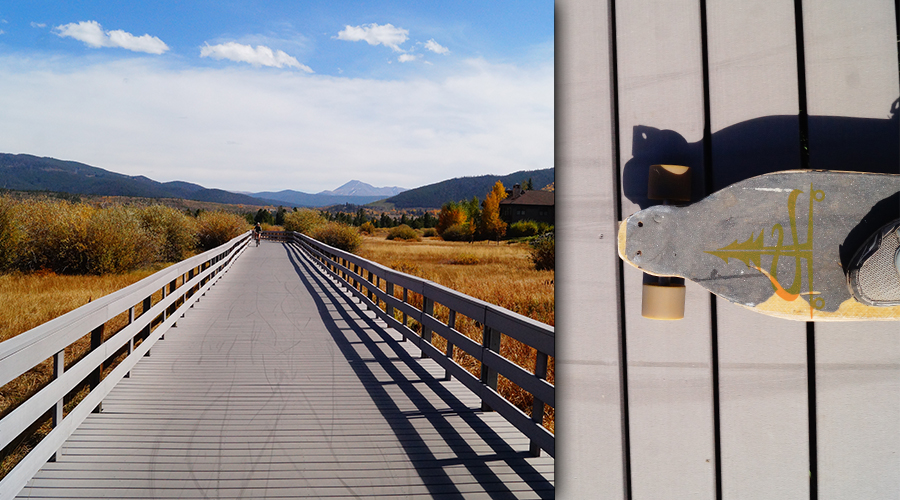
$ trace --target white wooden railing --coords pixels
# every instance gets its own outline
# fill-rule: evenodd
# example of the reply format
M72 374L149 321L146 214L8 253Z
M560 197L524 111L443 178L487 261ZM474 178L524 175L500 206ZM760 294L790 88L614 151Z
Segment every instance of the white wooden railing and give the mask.
M4 416L0 422L0 449L5 449L51 412L53 429L0 481L0 500L12 498L45 463L58 457L61 445L92 411L98 410L104 398L165 333L229 268L246 247L251 235L247 232L223 245L173 265L123 289L101 298L10 339L0 343L0 387L52 357L54 365L54 379ZM73 365L65 368L65 349L89 333L91 337L90 351ZM91 390L78 405L63 417L64 400L72 390L86 384ZM127 312L129 324L104 341L104 328L108 321ZM104 365L124 351L129 354L101 380ZM141 315L134 317L139 304Z
M321 269L339 281L392 328L402 333L404 337L414 342L424 355L435 360L446 372L447 377L453 376L481 399L483 408L496 411L531 439L531 453L537 457L541 449L555 457L555 437L542 424L546 404L555 408L555 386L546 380L548 357L555 356L555 335L553 327L489 303L468 296L430 281L406 274L321 243L303 234L292 232L277 233L269 232L268 239L295 242L317 261ZM526 370L500 354L501 333L537 350L534 373ZM532 395L534 399L531 418L497 392L498 373ZM454 328L460 315L470 318L482 326L482 342L478 343ZM480 378L473 375L453 359L454 349L460 349L481 363ZM449 309L448 321L444 322L433 316L435 303ZM443 353L432 343L432 332L447 340L447 348ZM410 291L423 297L421 310L408 302ZM421 324L421 334L409 327L409 319Z
M45 463L58 457L63 443L91 412L98 410L104 398L112 389L197 300L226 272L252 239L249 231L221 246L171 266L128 287L94 301L0 344L0 387L51 358L54 364L53 380L0 419L0 450L9 447L50 413L53 428L0 482L0 500L12 498ZM548 357L554 356L554 328L526 317L425 280L389 268L329 246L295 232L265 232L262 238L295 243L316 261L320 269L344 284L361 302L417 346L444 369L482 399L483 408L496 411L531 439L531 453L536 456L543 450L553 457L555 453L555 437L542 424L545 405L555 407L555 387L546 381ZM536 349L536 362L533 374L500 355L500 333ZM497 393L498 373L534 396L532 418ZM65 348L91 333L90 351L70 367L65 368ZM459 315L470 318L483 326L483 341L479 343L454 329ZM453 360L454 349L460 349L481 363L480 377L476 377ZM63 409L66 396L76 388L87 385L91 391L64 418ZM125 326L104 341L105 324L127 312L128 318ZM433 317L435 303L449 308L449 319L445 322ZM123 352L128 355L103 378L104 366ZM444 353L431 343L433 332L448 340ZM410 292L423 296L421 310L408 302ZM411 319L422 325L419 334L408 325Z

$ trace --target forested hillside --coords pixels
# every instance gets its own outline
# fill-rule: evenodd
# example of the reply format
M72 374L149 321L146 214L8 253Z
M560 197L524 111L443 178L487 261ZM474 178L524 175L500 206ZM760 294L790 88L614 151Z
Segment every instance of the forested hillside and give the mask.
M530 180L534 189L540 189L554 182L554 168L539 170L521 171L503 176L496 175L456 178L410 190L389 198L385 202L391 204L396 208L440 208L444 203L470 199L475 196L482 200L497 181L502 182L505 187L510 188L516 183L523 184Z
M217 189L208 189L198 185L179 181L161 183L143 176L128 176L77 162L23 154L8 154L0 153L0 189L61 192L79 194L157 198L176 198L219 203L251 205L261 206L273 203L265 200Z

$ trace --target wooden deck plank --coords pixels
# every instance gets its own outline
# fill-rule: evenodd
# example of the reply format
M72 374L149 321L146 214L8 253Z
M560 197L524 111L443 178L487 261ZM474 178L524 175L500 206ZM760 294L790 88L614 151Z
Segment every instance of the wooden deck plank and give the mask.
M47 464L20 494L21 498L300 498L402 498L406 497L553 498L553 458L528 456L528 440L497 414L480 412L480 400L456 381L443 381L443 371L433 360L419 359L418 350L394 331L347 306L351 300L277 243L266 243L248 250L229 272L132 371L105 400L102 413L91 415L63 446L61 461Z

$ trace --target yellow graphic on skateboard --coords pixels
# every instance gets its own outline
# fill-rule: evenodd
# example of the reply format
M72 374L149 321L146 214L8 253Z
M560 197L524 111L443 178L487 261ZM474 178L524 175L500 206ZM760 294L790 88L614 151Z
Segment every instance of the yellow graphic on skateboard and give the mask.
M784 246L784 230L782 225L777 223L772 226L771 235L776 241L774 246L765 246L765 230L761 230L758 236L751 235L746 241L739 243L737 239L733 243L714 251L705 252L723 259L727 265L729 259L736 259L759 271L769 279L777 296L787 301L794 301L802 295L810 295L810 318L813 314L813 309L821 310L824 306L824 298L811 296L819 294L813 290L814 273L813 269L814 203L824 200L824 191L815 190L811 183L809 193L809 205L806 240L802 244L799 240L796 211L796 204L803 191L796 189L792 190L788 197L788 212L791 236L793 243ZM778 265L781 257L795 259L793 284L786 288L778 281ZM801 262L805 262L808 285L806 291L802 293L802 266ZM762 255L772 256L770 271L762 269Z

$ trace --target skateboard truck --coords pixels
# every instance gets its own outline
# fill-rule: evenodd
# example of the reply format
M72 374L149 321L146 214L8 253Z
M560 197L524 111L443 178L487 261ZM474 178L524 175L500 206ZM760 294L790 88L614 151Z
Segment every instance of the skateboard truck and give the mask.
M642 316L649 319L666 320L672 320L683 319L685 304L685 286L683 278L664 276L657 276L647 275L642 287ZM661 200L665 205L689 203L691 195L690 167L674 165L658 165L650 165L648 180L648 198L654 200Z

